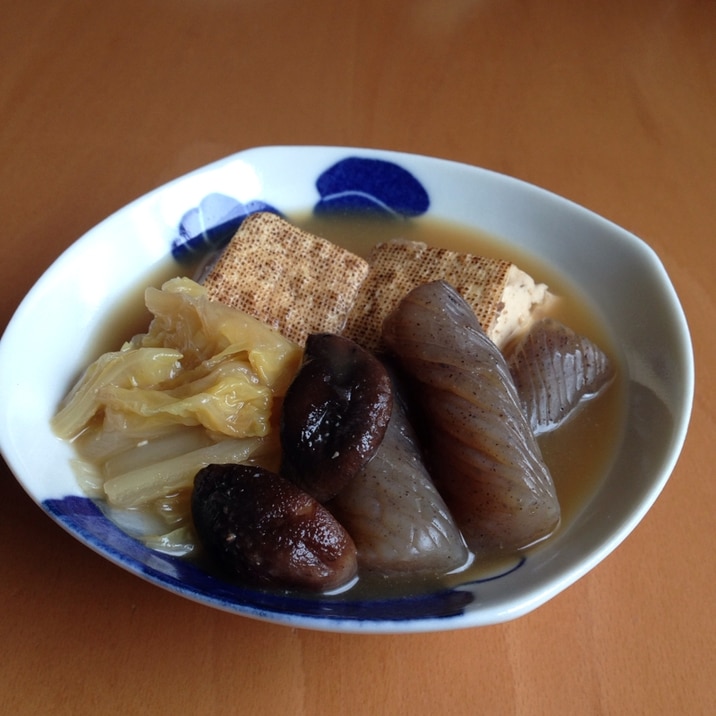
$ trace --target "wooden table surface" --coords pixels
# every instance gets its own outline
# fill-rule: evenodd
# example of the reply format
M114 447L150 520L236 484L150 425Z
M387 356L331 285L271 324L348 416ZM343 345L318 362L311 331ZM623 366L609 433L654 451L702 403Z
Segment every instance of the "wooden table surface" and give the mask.
M356 0L352 1L146 0L6 0L0 22L0 198L4 261L0 262L1 326L5 326L23 295L64 248L114 210L179 174L249 146L280 144L330 144L386 148L440 156L515 175L581 203L641 236L659 253L680 295L694 336L698 383L691 427L681 459L658 502L626 542L590 574L533 614L499 626L443 633L394 636L339 635L290 629L232 616L171 595L110 564L65 534L27 497L3 463L0 478L0 712L11 714L705 714L716 713L716 570L714 566L716 483L714 471L716 324L716 3L711 0Z

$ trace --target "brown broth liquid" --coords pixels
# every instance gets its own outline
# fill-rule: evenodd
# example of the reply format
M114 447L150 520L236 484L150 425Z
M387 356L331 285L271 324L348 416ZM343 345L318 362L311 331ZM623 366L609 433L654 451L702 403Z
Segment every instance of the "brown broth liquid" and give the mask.
M298 214L288 218L296 225L365 257L377 243L399 237L453 250L510 260L538 281L548 285L552 293L564 299L558 302L551 314L577 332L589 337L606 352L617 368L617 379L598 397L589 401L568 421L553 432L540 436L538 441L555 483L563 518L557 533L567 528L580 513L606 474L614 458L625 415L625 386L616 351L611 339L597 314L575 286L537 258L496 238L465 227L435 220L389 220L357 215L322 217ZM92 344L92 358L105 351L114 350L125 340L147 329L149 317L143 302L144 290L149 286L160 287L164 281L178 275L193 275L194 267L179 266L170 258L147 271L117 307L105 324L107 328ZM515 561L516 555L510 554L476 561L467 569L450 576L390 578L362 575L357 585L335 598L381 596L434 589L437 581L444 585L469 581L504 571ZM527 550L539 548L543 542Z

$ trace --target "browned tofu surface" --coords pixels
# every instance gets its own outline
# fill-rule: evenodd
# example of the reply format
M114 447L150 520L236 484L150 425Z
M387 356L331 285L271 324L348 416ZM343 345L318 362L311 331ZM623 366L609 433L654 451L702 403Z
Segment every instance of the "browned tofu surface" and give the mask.
M359 288L369 271L368 263L362 258L328 241L301 230L272 213L256 213L246 218L230 243L203 281L211 298L241 310L263 321L296 343L303 344L310 333L319 332L341 333Z

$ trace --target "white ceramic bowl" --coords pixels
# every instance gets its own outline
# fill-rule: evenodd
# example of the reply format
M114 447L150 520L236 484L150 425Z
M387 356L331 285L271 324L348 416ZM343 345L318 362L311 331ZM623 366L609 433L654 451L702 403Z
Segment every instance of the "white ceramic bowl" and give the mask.
M58 258L23 300L0 343L0 443L5 458L27 493L51 516L79 540L127 570L155 584L199 602L242 615L298 627L355 632L414 632L493 624L523 615L549 600L597 565L632 531L656 499L672 471L685 438L693 396L693 356L685 317L666 272L653 251L635 236L571 202L523 182L482 169L433 158L382 151L326 147L271 147L246 150L178 179L131 203L87 233ZM221 240L248 212L268 206L286 213L368 203L408 216L427 215L482 229L539 257L573 280L598 310L621 351L628 382L628 413L616 458L598 490L572 524L501 577L408 598L359 601L307 600L228 585L179 559L151 551L116 528L78 488L69 464L71 447L53 436L49 421L61 399L92 355L106 318L121 299L170 254L181 255L199 244Z

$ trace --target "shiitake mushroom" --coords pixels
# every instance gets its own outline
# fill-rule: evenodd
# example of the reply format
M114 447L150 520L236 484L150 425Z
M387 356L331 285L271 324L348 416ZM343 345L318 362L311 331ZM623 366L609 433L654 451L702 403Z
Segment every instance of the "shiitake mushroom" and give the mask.
M283 454L280 472L322 503L336 496L373 456L383 439L391 414L393 399L390 379L386 369L379 359L350 339L336 334L310 334L306 343L303 363L287 392L283 405L280 433Z
M239 464L213 464L201 469L195 477L191 504L193 521L201 543L232 575L260 585L305 589L313 591L329 591L348 584L357 574L356 547L351 537L326 508L286 479L264 468Z

